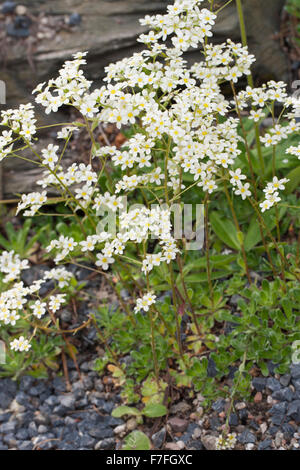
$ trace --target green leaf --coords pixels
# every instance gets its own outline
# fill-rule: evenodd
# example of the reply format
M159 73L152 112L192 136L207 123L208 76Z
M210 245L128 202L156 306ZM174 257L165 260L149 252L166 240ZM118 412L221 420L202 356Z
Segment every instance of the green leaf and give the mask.
M195 283L206 282L207 280L207 273L205 272L201 272L199 273L190 275L185 277L186 284L187 283ZM215 271L211 273L211 279L213 280L222 278L227 277L231 273L228 271Z
M214 255L210 256L210 263L211 267L216 268L224 268L231 264L232 263L237 260L237 255L235 254L230 255L226 254L227 255ZM190 271L194 268L206 268L206 257L202 257L185 266L184 270L184 274L186 274L185 269L186 268Z
M167 414L167 407L161 404L148 404L150 405L146 405L143 411L143 413L146 417L151 418L155 418L159 417L164 416Z
M245 237L244 246L245 250L248 251L252 250L261 240L261 236L259 224L258 220L255 214L252 219L247 233ZM276 225L276 221L275 216L273 212L268 212L261 215L264 220L265 224L269 231L272 231ZM287 211L287 207L280 207L279 212L279 219L280 221ZM267 231L264 228L263 232L265 235Z
M0 234L0 246L2 246L5 250L10 251L12 249L11 242L6 239Z
M139 431L136 430L131 433L125 438L124 443L122 450L150 450L151 448L151 443L149 439L143 432Z
M126 415L135 416L140 416L141 414L141 413L137 408L133 407L123 406L123 405L116 408L112 411L112 416L116 418L120 418Z
M258 365L261 370L262 374L266 377L269 375L269 371L267 366L265 362L264 361L260 361L258 364Z
M237 235L237 231L235 226L233 222L228 219L222 218L220 217L219 213L215 211L210 214L209 219L211 223L212 228L215 233L219 238L222 241L229 247L239 251L240 249L240 244Z
M294 169L289 173L285 176L290 180L286 185L285 193L287 194L291 194L295 189L299 187L300 183L300 166L298 166L298 167Z

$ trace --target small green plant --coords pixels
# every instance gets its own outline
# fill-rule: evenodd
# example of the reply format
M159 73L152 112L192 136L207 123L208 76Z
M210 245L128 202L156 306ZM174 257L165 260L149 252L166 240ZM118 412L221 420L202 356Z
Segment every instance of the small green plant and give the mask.
M137 408L125 406L125 405L117 407L112 413L112 417L120 418L124 416L133 416L140 417L144 416L148 418L155 418L165 416L167 413L167 409L164 405L158 404L151 404L146 405L142 410L138 410Z
M32 219L27 219L21 226L15 228L11 222L6 223L3 231L4 235L0 235L0 246L8 251L13 251L21 256L21 258L28 258L36 249L35 244L42 239L42 235L49 230L50 226L46 225L40 227L36 230L34 235L30 236L30 232L32 231Z
M127 435L124 441L124 443L122 447L122 450L150 450L151 448L151 443L149 439L146 435L146 434L140 431L136 430Z

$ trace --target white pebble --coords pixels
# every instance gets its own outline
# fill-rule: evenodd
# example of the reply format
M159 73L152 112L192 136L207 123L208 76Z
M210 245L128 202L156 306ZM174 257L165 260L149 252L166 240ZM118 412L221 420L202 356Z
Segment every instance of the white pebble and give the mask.
M252 443L247 443L245 446L245 450L253 450L254 446L254 444Z

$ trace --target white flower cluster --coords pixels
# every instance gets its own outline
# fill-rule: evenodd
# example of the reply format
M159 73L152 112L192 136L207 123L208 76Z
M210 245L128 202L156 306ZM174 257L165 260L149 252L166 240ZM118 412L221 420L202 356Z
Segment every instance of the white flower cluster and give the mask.
M29 286L25 287L22 281L14 283L9 289L0 294L0 321L5 325L9 325L14 326L18 320L26 316L26 305L28 305L32 315L39 319L45 315L48 309L54 312L58 310L62 304L66 302L66 294L58 294L50 296L49 302L48 300L41 301L38 296L41 286L49 279L56 281L58 288L62 288L67 285L72 277L72 273L68 272L64 267L59 267L45 272L43 278L35 281ZM4 279L5 282L10 282L19 278L22 270L29 268L28 261L21 261L18 255L13 252L3 252L0 258L0 272L6 273L10 272ZM11 342L11 348L17 351L27 351L30 346L27 340L22 337ZM32 296L37 296L39 299L32 302Z
M104 192L106 193L103 195L99 195L95 197L94 202L93 209L97 210L96 211L107 208L114 212L116 212L119 208L119 210L124 208L124 206L122 197L117 197L116 195L112 195L108 192Z
M139 22L154 29L146 35L140 35L139 41L151 46L154 50L157 50L158 43L161 38L164 42L171 35L171 40L176 51L186 51L191 47L196 48L199 43L204 43L205 38L212 36L211 29L215 22L216 15L207 9L198 10L198 5L204 0L176 0L174 4L167 7L168 13L164 15L147 16Z
M47 201L47 193L48 192L44 191L41 193L37 192L33 192L28 194L24 194L21 196L21 200L18 204L17 210L16 214L17 214L21 211L29 207L29 210L27 210L22 214L25 216L31 217L35 215L38 211Z
M235 446L237 441L236 434L234 433L229 433L227 436L227 437L220 435L216 443L216 450L230 450L234 449Z
M78 245L80 245L83 252L89 251L93 251L96 245L105 241L111 237L110 233L102 232L103 233L88 236L86 240L79 243L74 240L74 238L61 235L58 240L52 240L46 249L47 253L55 249L58 252L54 260L57 264L58 263L67 257L71 253L75 250Z
M300 158L300 144L296 147L297 146L292 146L287 149L286 152L286 153L297 156L299 160Z
M60 139L66 140L71 137L71 134L79 130L78 127L74 126L67 126L63 128L62 129L62 130L57 132L57 138Z
M285 178L278 180L278 178L274 177L272 181L268 183L265 189L263 190L265 194L266 199L261 203L260 202L261 211L264 212L264 211L269 209L280 201L281 199L279 196L279 190L283 190L285 189L285 185L289 180Z
M93 112L96 101L97 94L98 94L97 90L90 95L86 93L92 84L84 76L83 71L79 70L80 66L86 63L84 56L88 53L79 53L74 55L75 60L66 62L63 66L59 73L59 77L49 81L46 87L44 87L45 83L40 84L32 93L38 93L36 100L36 102L45 107L46 114L53 112L57 112L60 107L64 105L73 105L79 108L83 115L90 117L93 117Z
M249 74L254 58L245 47L230 40L220 45L207 44L207 38L212 35L211 29L215 21L215 15L207 9L199 9L200 0L186 1L181 0L168 7L167 15L147 16L141 23L151 28L150 33L141 35L139 41L147 44L148 49L106 67L108 85L89 93L91 82L86 80L80 67L86 63L85 53L75 54L74 59L65 63L57 78L37 87L37 102L46 107L46 112L55 111L63 104L75 105L87 118L95 118L103 122L114 123L119 126L141 122L143 132L137 132L120 151L114 145L94 150L94 156L108 157L126 173L116 184L115 193L134 190L139 187L154 183L161 185L165 178L164 172L155 163L156 141L167 135L172 139L167 169L168 177L167 186L175 191L182 186L182 173L190 173L199 187L210 194L218 189L218 178L222 179L222 170L242 171L235 167L235 160L241 152L238 147L240 138L237 131L238 119L230 118L220 123L216 116L224 116L236 102L229 103L223 96L220 86L223 81L235 82L243 75ZM298 100L287 96L285 83L271 81L259 88L248 87L236 95L240 109L251 108L249 116L257 122L265 116L263 109L276 101L293 111L289 114L291 121L288 126L276 125L260 139L265 146L277 145L280 140L299 130L300 126L294 119L299 105ZM88 207L93 202L93 209L98 210L106 196L99 193L97 186L97 174L88 166L74 164L65 171L60 170L56 175L49 173L39 183L44 187L58 184L57 177L66 186L83 183L83 187L75 189L75 196L81 207ZM181 54L190 47L197 47L199 43L203 45L205 60L188 69ZM43 161L51 170L58 163L57 146L50 144L49 148L43 150ZM243 199L251 196L250 183L230 178L234 192ZM112 194L108 206L118 208L118 198ZM71 125L58 136L66 138L73 129ZM173 47L169 48L163 43L170 37ZM151 171L144 173L145 168Z
M140 207L121 214L119 223L120 227L120 231L115 238L111 241L106 242L104 248L97 255L97 260L96 265L100 267L104 270L108 269L110 264L114 263L113 255L122 255L126 247L127 242L141 243L149 238L159 239L160 243L163 247L163 252L155 255L146 254L143 262L142 271L145 273L151 271L154 266L158 266L163 261L169 262L176 257L178 250L175 240L171 237L171 231L170 212L168 209L164 210L158 207L153 209L149 209L145 207Z
M49 144L47 148L41 151L43 159L42 158L42 163L47 166L51 169L53 170L59 158L57 154L58 149L59 151L59 146L57 145Z
M134 312L137 313L143 310L148 313L150 306L154 304L156 300L156 296L151 292L150 293L146 293L142 298L137 299L136 306L134 309Z
M278 124L269 130L269 133L267 133L260 139L263 144L267 147L272 146L276 146L281 140L285 139L289 136L288 135L292 134L296 131L300 131L300 123L296 123L296 122L297 121L293 120L286 126L282 126Z
M5 275L3 282L8 283L13 281L18 278L22 270L29 268L29 262L26 260L21 260L19 255L12 251L8 252L4 251L0 256L0 272L4 273Z
M4 111L1 111L1 117L0 126L5 126L11 129L8 131L4 131L0 137L0 162L6 157L13 153L13 147L14 141L21 137L25 142L30 143L36 133L36 121L33 109L33 105L29 103L30 104L22 105L17 109L12 109ZM18 136L15 140L14 138L14 133Z
M12 140L13 141L12 135L12 131L4 131L0 137L0 162L7 156L10 154L13 148Z
M154 254L147 254L143 261L142 272L146 273L150 272L155 266L159 266L162 262L166 262L168 264L176 258L177 253L179 253L179 250L177 246L176 241L169 237L169 238L163 240L159 243L162 245L162 252Z
M112 160L116 166L120 165L122 170L125 170L127 168L132 168L134 164L138 164L139 168L147 167L151 167L151 149L154 147L155 143L153 139L148 139L144 134L138 133L127 142L126 141L126 146L124 151L119 151L113 147L108 148L107 150L112 156Z
M119 193L121 190L128 191L132 190L139 186L144 186L155 183L156 185L160 185L165 176L162 172L161 168L157 167L153 172L142 175L135 175L129 176L125 175L116 185L116 193Z
M72 237L66 237L62 235L61 235L58 240L52 240L46 249L47 253L54 249L58 249L58 253L54 259L55 263L59 263L61 261L69 254L75 249L78 244Z
M92 170L91 165L86 165L82 163L78 164L74 163L66 170L62 170L62 168L58 168L55 175L47 170L45 171L43 179L38 181L37 184L45 188L52 185L57 186L60 180L65 186L70 187L75 184L77 185L83 182L86 188L90 187L92 184L97 182L97 173Z
M56 295L50 296L49 307L50 310L54 313L60 309L61 305L63 305L66 301L66 295L64 294L58 294Z
M31 346L29 343L29 341L22 336L20 337L15 339L11 342L10 343L10 348L15 351L21 351L19 352L25 351L25 352L29 350Z
M44 280L52 280L57 281L59 289L60 288L62 288L68 285L70 281L73 276L73 274L62 267L58 267L60 268L54 268L49 271L47 271L44 275Z

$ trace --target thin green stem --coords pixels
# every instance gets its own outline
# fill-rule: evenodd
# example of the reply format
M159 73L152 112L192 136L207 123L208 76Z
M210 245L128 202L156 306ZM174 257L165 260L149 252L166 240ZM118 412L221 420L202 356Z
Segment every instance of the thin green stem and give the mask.
M204 220L205 226L205 241L206 263L206 267L208 283L209 290L212 309L214 308L214 298L213 287L211 277L210 255L210 251L209 253L210 247L209 233L208 218L208 194L206 194L204 202L205 215L204 216L205 222Z
M229 192L227 186L226 180L224 178L224 189L227 200L231 210L235 225L238 232L241 232L237 217L232 200L231 200ZM241 248L245 266L246 273L249 284L253 283L252 282L250 275L249 270L246 253L244 245L244 243L242 240L241 244Z
M276 151L277 147L278 146L274 145L272 147L272 172L273 180L276 175ZM281 239L280 233L279 218L279 214L277 204L275 207L275 208L276 230L277 228L277 241L280 242L280 237ZM273 126L277 125L276 124L275 119L275 115L274 102L273 100L272 107L272 114Z
M200 338L202 336L199 324L198 323L197 317L190 298L188 292L184 278L183 272L183 268L181 259L180 255L177 255L177 261L180 274L181 282L184 290L185 296L188 302L191 312L192 316L197 332Z
M151 346L153 358L154 368L155 375L158 387L160 387L159 380L159 367L156 350L155 341L155 330L154 317L153 308L154 307L150 306L149 311L150 322L151 332ZM149 293L150 291L150 284L148 272L146 275L147 289ZM145 243L144 245L144 256L146 250Z
M232 3L233 0L228 0L224 5L214 12L216 14L220 13L223 9L224 9L231 3Z

